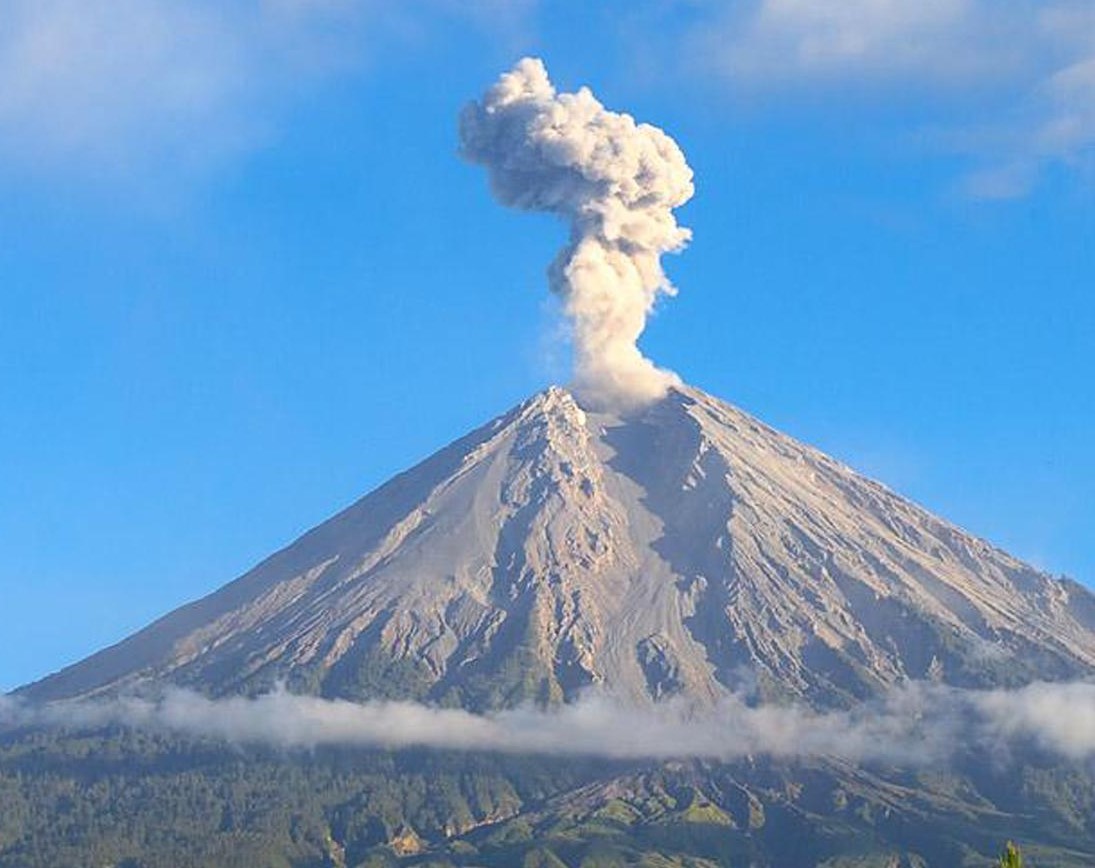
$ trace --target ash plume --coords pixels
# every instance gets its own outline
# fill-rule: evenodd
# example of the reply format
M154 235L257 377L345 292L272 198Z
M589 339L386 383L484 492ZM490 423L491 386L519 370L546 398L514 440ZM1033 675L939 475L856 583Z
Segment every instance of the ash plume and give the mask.
M549 268L550 287L560 298L572 326L574 350L574 390L589 408L624 409L657 399L680 378L644 357L635 344L658 297L676 292L661 267L661 254L681 250L690 238L690 230L678 226L672 212L693 195L692 172L676 142L657 127L637 122L629 115L609 111L584 86L575 93L557 93L541 60L525 57L461 114L459 130L463 157L487 168L494 195L502 204L519 209L555 213L570 222L570 240Z

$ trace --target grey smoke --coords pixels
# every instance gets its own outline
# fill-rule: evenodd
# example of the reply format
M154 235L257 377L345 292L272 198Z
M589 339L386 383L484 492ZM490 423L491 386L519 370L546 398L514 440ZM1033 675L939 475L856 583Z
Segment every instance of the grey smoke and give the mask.
M1082 682L1060 684L1038 683L1014 690L970 691L922 683L912 684L848 711L816 712L797 706L750 706L731 696L715 707L700 712L673 701L641 707L629 706L598 694L550 711L526 707L484 715L405 702L355 703L275 692L254 698L210 699L189 691L171 690L158 700L128 698L73 701L38 706L0 696L0 726L98 727L112 724L222 739L234 743L296 748L336 745L388 748L426 747L444 749L636 758L707 758L728 760L745 756L822 757L916 765L940 763L968 748L981 747L1002 752L1018 742L1033 742L1045 750L1073 760L1095 757L1095 684Z
M637 349L636 342L659 295L675 293L662 268L661 254L685 247L691 233L677 224L672 212L693 195L692 173L678 145L660 129L608 110L585 87L574 93L557 93L541 60L526 57L487 91L481 101L469 104L460 117L460 137L463 156L487 168L494 193L502 205L557 214L570 222L570 239L549 270L550 287L560 298L573 327L575 392L590 407L619 409L656 399L679 380L673 373L658 368Z

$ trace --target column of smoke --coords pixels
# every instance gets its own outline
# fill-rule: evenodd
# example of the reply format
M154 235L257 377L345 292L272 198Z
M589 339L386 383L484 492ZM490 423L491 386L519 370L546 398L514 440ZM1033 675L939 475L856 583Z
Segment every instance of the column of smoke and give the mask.
M675 293L659 262L662 254L683 249L691 233L677 224L672 211L693 196L692 173L677 143L659 129L605 109L586 87L575 93L556 93L540 60L525 58L488 90L481 101L468 105L460 117L460 144L464 157L487 168L494 195L506 206L558 214L570 222L571 238L548 271L551 288L561 299L573 328L575 392L587 407L621 409L658 399L679 379L671 372L657 368L635 345L659 295Z

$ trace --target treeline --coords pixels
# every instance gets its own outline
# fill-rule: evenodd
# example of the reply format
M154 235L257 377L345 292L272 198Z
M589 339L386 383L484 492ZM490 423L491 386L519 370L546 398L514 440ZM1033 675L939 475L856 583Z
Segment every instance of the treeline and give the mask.
M411 829L424 840L445 840L487 821L507 818L530 804L587 782L577 767L533 759L477 757L471 769L465 759L439 753L335 751L287 755L252 749L236 751L220 745L124 731L91 736L29 735L0 747L0 865L7 867L114 866L130 868L184 868L188 866L296 866L357 865Z
M803 864L804 855L825 868L922 868L930 864L993 868L1000 842L1026 822L1032 835L1054 835L1061 845L1039 847L1037 868L1089 867L1094 782L1076 770L1026 769L1008 793L1034 813L1010 815L981 797L970 779L955 775L881 776L856 769L751 760L732 765L695 762L654 764L419 751L322 750L286 753L119 729L92 734L33 732L0 734L0 866L7 868L421 868L597 868L605 865L662 868Z

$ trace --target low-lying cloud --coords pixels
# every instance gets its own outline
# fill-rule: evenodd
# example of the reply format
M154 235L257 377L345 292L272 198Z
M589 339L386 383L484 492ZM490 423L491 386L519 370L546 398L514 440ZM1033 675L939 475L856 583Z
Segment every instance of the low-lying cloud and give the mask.
M829 757L857 761L930 766L977 747L1004 755L1021 743L1073 760L1095 757L1095 683L1038 683L1014 690L973 691L916 683L848 711L816 712L799 706L751 706L732 696L712 708L697 710L672 701L644 708L618 703L603 695L591 695L575 703L549 710L526 707L483 715L404 702L356 703L275 692L254 698L209 699L193 692L172 689L159 699L128 698L88 700L37 705L0 697L0 728L30 726L89 728L115 725L285 748L307 748L334 745L395 749L416 748L628 758L706 758L723 760L762 755L786 758Z

